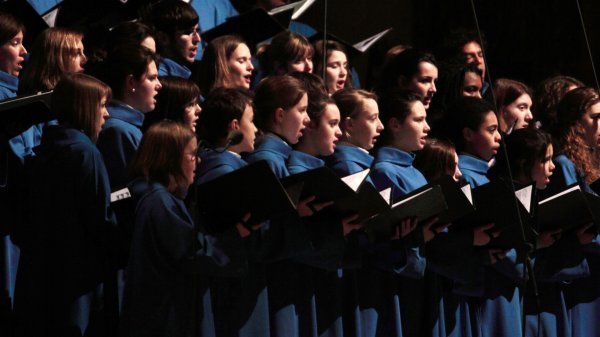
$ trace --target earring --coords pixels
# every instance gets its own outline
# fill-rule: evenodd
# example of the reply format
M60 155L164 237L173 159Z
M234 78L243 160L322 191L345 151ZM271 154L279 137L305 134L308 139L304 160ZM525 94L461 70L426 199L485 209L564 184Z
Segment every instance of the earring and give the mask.
M133 93L135 93L135 88L132 88L131 91Z

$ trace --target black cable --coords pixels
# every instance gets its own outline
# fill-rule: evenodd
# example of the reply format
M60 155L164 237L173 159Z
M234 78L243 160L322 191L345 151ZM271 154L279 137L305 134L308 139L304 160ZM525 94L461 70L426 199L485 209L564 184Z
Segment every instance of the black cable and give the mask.
M483 42L482 35L474 2L474 0L470 0L480 44L487 76L490 80L490 88L493 99L493 104L496 111L498 111L498 107L494 90L492 78L490 70L487 64L487 59ZM528 272L531 282L536 302L538 318L538 323L540 322L541 304L535 274L532 266L530 254L531 254L531 249L526 249L524 252L524 267ZM509 161L504 137L500 140L501 150L504 154L503 156L506 163L509 182L509 185L514 196L516 191ZM526 238L524 226L519 209L518 201L516 197L513 199L515 208L523 242L526 242ZM522 335L525 336L526 319L525 310L522 310L522 315L521 319L522 325ZM523 302L525 302L525 293L527 282L526 282L524 287ZM539 325L538 325L538 337L540 332Z

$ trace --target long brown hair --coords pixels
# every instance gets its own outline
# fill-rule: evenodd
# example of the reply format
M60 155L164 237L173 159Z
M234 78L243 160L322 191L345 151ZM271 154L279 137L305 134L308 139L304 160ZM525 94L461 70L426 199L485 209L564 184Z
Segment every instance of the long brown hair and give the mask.
M71 59L77 52L77 43L83 39L83 34L77 31L60 27L55 27L44 30L36 39L31 49L30 57L28 63L24 69L21 77L19 89L19 94L31 94L41 91L45 91L52 90L66 72L67 66Z
M142 177L147 181L152 181L157 182L165 186L170 193L181 198L185 196L188 188L188 183L181 166L182 161L187 144L195 137L194 133L187 127L177 122L168 120L164 120L153 125L147 130L142 139L140 145L131 165L131 172L133 177Z
M582 87L573 90L567 93L557 107L557 114L558 122L554 134L555 146L558 153L564 153L575 165L579 173L583 175L588 183L595 181L600 175L600 170L595 164L595 158L584 138L585 131L581 121L583 117L594 104L600 103L600 96L596 89L588 87Z
M219 37L211 41L206 48L203 54L203 58L200 64L198 83L202 94L206 96L213 88L223 87L227 84L226 80L229 74L228 60L240 44L245 44L244 40L240 37L232 35L224 35L226 36Z
M163 119L170 119L181 123L185 123L185 109L192 103L199 98L199 88L193 81L184 78L172 76L167 76L163 77L158 77L162 86L156 97L156 105L153 111L145 115L143 129L147 129L151 125Z
M99 132L97 123L100 106L102 99L110 100L111 90L109 86L97 79L88 75L82 74L74 74L70 75L65 75L58 83L53 91L51 108L56 115L60 124L64 124L82 131L95 142Z

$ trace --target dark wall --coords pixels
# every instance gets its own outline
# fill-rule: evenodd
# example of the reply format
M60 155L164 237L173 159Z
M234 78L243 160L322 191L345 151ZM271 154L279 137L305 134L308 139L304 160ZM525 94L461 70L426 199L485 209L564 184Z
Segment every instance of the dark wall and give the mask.
M583 33L576 0L507 0L501 1L473 0L480 26L486 37L488 66L492 78L507 77L522 80L533 85L547 77L557 74L574 75L589 85L595 85L591 64ZM435 51L450 30L457 28L475 28L475 19L470 0L446 0L442 1L422 0L329 0L329 10L328 23L330 32L351 42L356 42L389 26L395 29L366 54L355 58L354 62L364 83L371 84L371 71L381 64L383 54L391 46L401 43ZM593 0L580 0L584 20L595 61L600 68L600 22L596 19L600 10L600 3ZM305 20L316 26L323 23L322 15ZM321 8L323 0L319 0L314 8Z

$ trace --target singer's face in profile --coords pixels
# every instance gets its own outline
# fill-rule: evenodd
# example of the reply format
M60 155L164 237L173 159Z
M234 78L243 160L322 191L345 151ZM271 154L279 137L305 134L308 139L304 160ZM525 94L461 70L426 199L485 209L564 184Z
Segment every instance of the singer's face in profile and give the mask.
M197 142L196 138L192 138L188 143L185 148L183 153L183 157L181 159L181 168L184 176L189 186L194 182L195 171L198 161L197 150Z
M510 127L514 124L515 125L514 130L528 127L530 122L533 120L533 115L531 111L532 103L531 97L527 94L523 94L516 99L516 100L509 104L500 108L500 116L503 120L502 127L502 132L507 132Z
M463 85L461 89L461 95L465 97L473 97L482 98L480 93L483 85L482 79L477 73L469 72L465 72L464 76Z
M585 131L585 140L587 145L592 149L597 149L600 145L600 103L596 103L590 107L586 113L582 116L581 121Z
M300 137L302 137L302 132L310 121L310 119L307 113L308 98L307 94L304 94L297 104L289 108L284 111L281 120L283 136L288 143L293 144L298 143Z
M240 152L252 152L254 149L254 144L256 136L257 129L253 121L254 119L254 112L253 107L249 104L247 104L241 119L239 123L239 130L243 135L242 146Z
M196 124L200 114L202 110L198 103L198 99L196 98L190 102L185 108L184 113L184 124L190 127L190 128L194 133L196 130Z
M368 98L362 101L362 108L358 114L354 117L350 118L346 121L346 137L348 142L363 149L368 150L372 149L376 143L377 139L384 127L379 118L379 111L377 102L373 99Z
M399 123L399 127L395 133L397 133L397 145L401 150L409 152L421 150L425 145L427 141L427 136L430 128L426 120L426 111L424 105L419 101L415 101L412 105L410 112L403 121Z
M552 160L553 154L553 147L550 143L547 148L546 153L543 159L535 161L532 169L531 176L536 185L536 189L545 189L550 182L550 177L552 173L555 168L555 166Z
M499 131L498 121L496 115L493 111L489 111L477 130L473 130L466 128L463 131L463 135L471 153L469 153L483 160L489 161L496 154L500 144L501 137Z
M315 137L318 141L317 145L318 147L317 151L319 156L328 156L333 154L335 149L335 143L341 136L341 131L339 127L340 117L340 112L338 108L335 104L328 104L318 122L318 126L314 127L314 122L311 126L307 127L312 131L311 136Z

